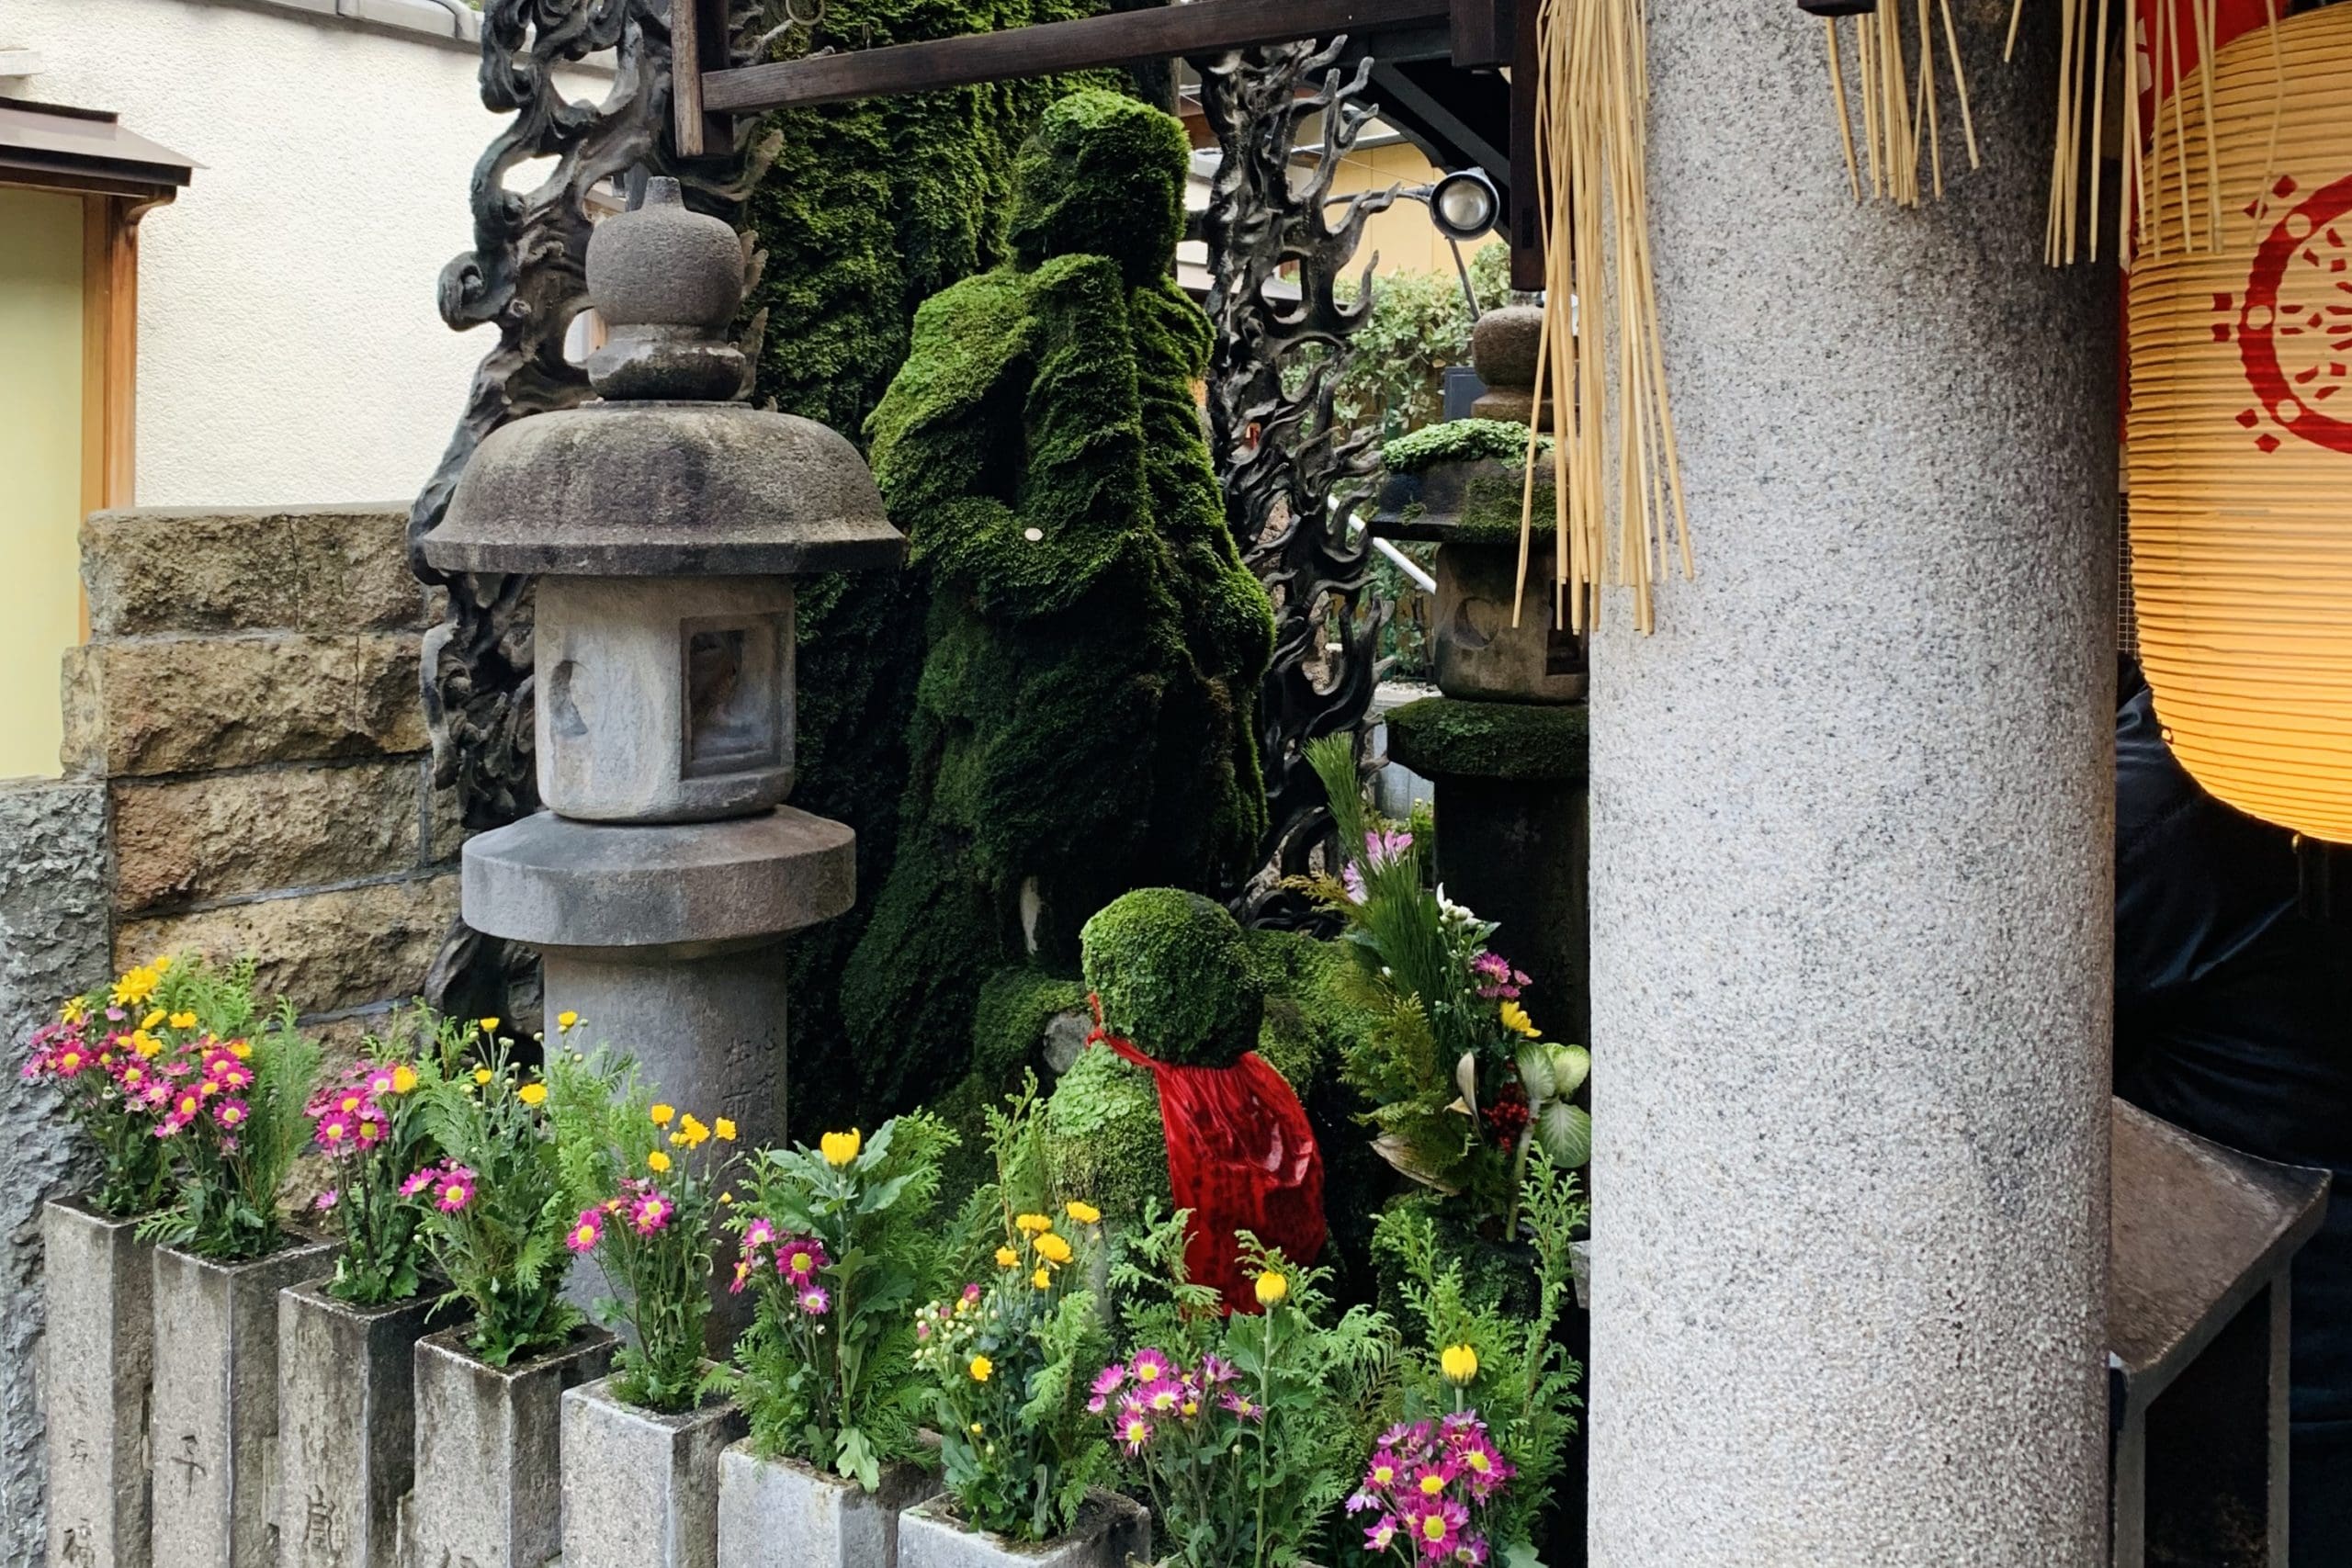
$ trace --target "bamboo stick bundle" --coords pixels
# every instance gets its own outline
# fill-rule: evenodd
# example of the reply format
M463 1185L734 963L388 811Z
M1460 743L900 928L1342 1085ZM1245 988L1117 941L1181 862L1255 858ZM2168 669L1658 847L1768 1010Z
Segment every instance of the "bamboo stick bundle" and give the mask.
M1855 113L1847 88L1846 45L1836 17L1822 18L1836 121L1848 161L1850 187L1857 200L1862 197L1859 165L1868 166L1871 194L1902 207L1918 207L1929 193L1939 199L1945 192L1944 145L1947 119L1942 105L1948 80L1971 170L1982 167L1982 157L1952 0L1917 0L1914 6L1886 0L1873 10L1852 17L1854 98L1860 103L1860 156L1857 158Z

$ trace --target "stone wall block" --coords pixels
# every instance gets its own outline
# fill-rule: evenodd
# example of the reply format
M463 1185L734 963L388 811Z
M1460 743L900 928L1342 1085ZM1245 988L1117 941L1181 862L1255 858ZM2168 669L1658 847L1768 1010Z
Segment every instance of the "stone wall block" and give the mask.
M71 771L111 777L203 772L267 763L414 753L430 746L417 689L417 638L403 632L349 636L265 635L212 637L174 637L89 643L66 653L64 757Z
M603 1332L587 1332L559 1350L505 1369L490 1368L466 1352L462 1329L449 1329L418 1341L415 1348L416 1456L408 1517L411 1562L425 1568L542 1568L564 1551L560 1522L562 1423L560 1403L566 1390L604 1375L616 1342Z
M905 1508L939 1494L939 1478L918 1465L898 1463L884 1470L880 1490L869 1494L858 1484L792 1459L759 1459L746 1439L729 1448L722 1458L718 1530L718 1560L729 1568L893 1568L898 1562L899 1517Z
M283 889L339 884L412 870L423 855L417 761L404 759L348 766L303 768L160 782L129 781L113 786L118 909L126 914Z
M1150 1562L1152 1551L1150 1517L1139 1505L1113 1494L1097 1492L1091 1496L1075 1529L1065 1536L1045 1543L1023 1543L968 1529L956 1518L950 1500L943 1496L908 1509L900 1517L899 1568L1126 1568L1131 1561Z
M280 1568L402 1568L398 1538L400 1505L412 1486L414 1465L413 1344L431 1327L435 1306L431 1297L368 1309L334 1299L318 1280L284 1290L279 1296L278 1421L281 1474L277 1513Z
M278 1292L328 1269L335 1248L330 1244L296 1241L263 1258L241 1264L216 1263L165 1247L153 1252L154 1371L149 1450L154 1471L150 1557L154 1568L276 1568L277 1545L272 1487L277 1468Z
M745 1418L731 1404L718 1404L674 1416L651 1412L620 1402L607 1379L566 1391L562 1404L562 1504L565 1568L718 1568L721 1455L748 1429Z
M83 526L82 560L94 637L104 638L162 634L281 630L328 634L421 629L425 625L426 595L406 566L406 506L395 504L361 504L298 509L147 508L94 513Z
M194 951L223 962L250 953L259 960L258 985L265 995L287 997L302 1013L333 1012L417 995L437 944L458 909L458 874L451 874L249 902L184 915L125 921L117 930L116 956L123 967L163 953Z
M46 1203L41 1217L48 1315L43 1373L49 1484L47 1562L84 1568L144 1568L149 1562L150 1478L145 1458L153 1353L153 1247L135 1236L136 1220L108 1219L77 1198Z

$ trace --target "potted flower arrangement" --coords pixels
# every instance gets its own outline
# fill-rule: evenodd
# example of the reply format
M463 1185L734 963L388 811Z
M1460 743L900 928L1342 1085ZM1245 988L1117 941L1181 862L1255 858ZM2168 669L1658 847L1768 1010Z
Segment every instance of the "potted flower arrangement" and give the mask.
M171 1171L167 1202L140 1224L139 1234L159 1244L153 1256L154 1370L149 1412L152 1464L180 1478L181 1505L151 1521L151 1552L154 1562L267 1563L274 1547L266 1478L276 1468L279 1291L324 1269L333 1248L289 1228L277 1201L306 1135L302 1109L319 1073L320 1049L297 1031L290 1004L265 1012L254 992L253 960L224 966L183 957L127 974L123 996L145 991L137 1028L125 1040L142 1074L138 1091Z
M1524 1173L1522 1209L1536 1259L1535 1309L1522 1317L1478 1298L1465 1286L1462 1264L1443 1254L1428 1214L1408 1209L1392 1212L1380 1222L1404 1262L1405 1329L1420 1340L1419 1351L1400 1359L1388 1389L1391 1424L1380 1438L1347 1510L1363 1525L1365 1550L1376 1558L1411 1563L1534 1562L1541 1515L1577 1428L1578 1367L1552 1336L1572 1285L1569 1246L1588 1213L1574 1179L1539 1149Z
M1388 1325L1378 1314L1362 1306L1328 1324L1327 1269L1295 1266L1247 1235L1242 1249L1258 1311L1225 1314L1216 1289L1187 1280L1185 1215L1163 1221L1155 1213L1113 1277L1124 1298L1130 1354L1103 1367L1091 1381L1087 1408L1107 1423L1125 1481L1150 1498L1165 1568L1292 1568L1321 1551L1352 1474L1366 1416L1377 1399L1390 1352Z
M1033 1078L1004 1110L988 1113L999 1179L975 1196L975 1209L994 1213L999 1235L990 1278L923 1306L917 1318L916 1369L925 1378L942 1444L945 1495L903 1513L899 1541L900 1568L976 1568L1009 1562L1052 1568L1125 1568L1131 1558L1149 1558L1148 1515L1102 1485L1112 1478L1111 1449L1099 1413L1087 1410L1089 1378L1108 1358L1110 1343L1096 1294L1087 1287L1100 1244L1100 1214L1081 1201L1051 1213L1046 1210L1041 1118Z
M143 1091L155 1077L131 1040L153 1008L153 994L171 959L132 970L99 992L65 1000L55 1020L33 1031L20 1077L53 1093L56 1108L94 1158L83 1190L42 1205L48 1321L42 1340L47 1367L48 1555L51 1561L72 1561L78 1553L107 1562L143 1561L149 1528L145 1416L152 1369L152 1244L138 1237L136 1225L163 1203L169 1170Z
M705 1389L714 1370L705 1357L719 1201L733 1166L734 1126L658 1102L629 1064L570 1053L551 1060L552 1117L568 1190L582 1205L571 1221L564 1244L573 1254L595 1257L616 1294L596 1303L600 1319L629 1330L611 1376L565 1391L562 1403L561 1485L570 1568L686 1568L716 1562L720 1455L745 1429L736 1406Z
M413 1347L452 1310L424 1280L421 1209L401 1190L435 1157L427 1109L433 1093L462 1057L471 1027L420 1011L395 1015L383 1036L366 1038L352 1068L322 1086L306 1106L311 1145L334 1183L315 1204L341 1245L333 1275L288 1287L279 1300L280 1539L300 1561L334 1561L346 1568L388 1568L398 1562L399 1506L413 1484L414 1454Z
M899 1513L938 1491L921 1427L930 1409L915 1363L915 1304L946 1290L955 1249L937 1215L942 1160L957 1140L938 1118L917 1112L883 1123L869 1139L854 1131L824 1134L818 1146L763 1151L752 1158L729 1223L739 1252L729 1289L754 1296L753 1318L717 1385L730 1393L749 1418L750 1436L729 1450L723 1461L718 1528L720 1559L741 1568L889 1568L897 1560Z
M566 1390L604 1374L613 1356L613 1337L593 1327L563 1296L576 1204L548 1124L548 1085L511 1064L512 1040L497 1032L500 1020L484 1018L472 1032L470 1062L419 1091L436 1158L404 1180L400 1190L416 1208L431 1271L448 1283L444 1300L471 1320L418 1340L415 1355L416 1463L409 1521L414 1561L540 1565L560 1553L560 1398Z

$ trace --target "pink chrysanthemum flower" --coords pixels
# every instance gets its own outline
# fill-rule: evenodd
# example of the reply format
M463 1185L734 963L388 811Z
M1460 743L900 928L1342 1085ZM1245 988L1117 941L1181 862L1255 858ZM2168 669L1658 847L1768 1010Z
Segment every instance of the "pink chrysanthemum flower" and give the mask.
M1264 1409L1243 1395L1228 1393L1222 1396L1220 1402L1225 1409L1245 1423L1256 1422L1263 1418Z
M1369 868L1377 869L1401 860L1413 845L1413 836L1409 831L1383 829L1365 833L1365 863Z
M414 1172L401 1183L399 1191L401 1198L413 1198L430 1185L436 1173L435 1169L428 1168Z
M1121 1363L1114 1362L1102 1369L1091 1385L1091 1392L1097 1396L1107 1396L1119 1389L1125 1381L1127 1369Z
M1355 865L1350 864L1343 868L1341 879L1344 891L1351 901L1360 905L1365 902L1367 896L1367 889L1361 873Z
M739 1257L735 1264L733 1273L728 1287L729 1294L740 1294L745 1288L751 1277L752 1267L748 1258Z
M1170 1375L1173 1364L1164 1353L1156 1348L1147 1348L1137 1353L1129 1363L1129 1375L1136 1383L1148 1383L1167 1380Z
M1164 1378L1143 1385L1137 1392L1136 1397L1151 1414L1164 1416L1174 1412L1184 1400L1185 1392L1182 1384L1172 1380Z
M777 1234L772 1223L763 1216L752 1220L744 1233L742 1244L745 1250L750 1251L774 1244Z
M1154 1429L1151 1422L1139 1412L1123 1413L1118 1425L1117 1437L1124 1450L1130 1458L1139 1454L1150 1442Z
M673 1206L667 1198L657 1192L648 1192L638 1198L629 1209L629 1224L639 1236L655 1235L668 1226L674 1213Z
M794 1237L777 1247L776 1269L797 1286L811 1283L817 1271L826 1267L830 1261L821 1240L814 1237Z
M1375 1553L1385 1553L1395 1541L1401 1529L1400 1523L1394 1516L1383 1515L1365 1531L1366 1549Z
M474 1191L475 1173L462 1166L452 1166L435 1174L432 1185L435 1206L443 1213L456 1213L464 1210L471 1201Z
M977 1304L980 1299L983 1292L981 1285L977 1282L967 1282L964 1288L961 1296L962 1302L968 1305Z
M355 1145L353 1118L340 1111L331 1111L319 1118L314 1129L314 1141L319 1147L332 1154L346 1154Z
M332 1212L339 1200L339 1190L331 1189L321 1193L314 1202L314 1208L321 1213Z
M1442 1562L1454 1552L1462 1542L1462 1532L1468 1520L1466 1508L1449 1498L1440 1498L1408 1511L1406 1517L1409 1534L1419 1556L1425 1562Z
M582 1211L566 1235L566 1247L576 1255L584 1255L594 1250L601 1238L605 1218L599 1209L591 1207Z
M1216 1388L1237 1380L1238 1374L1230 1362L1213 1353L1204 1354L1198 1371L1198 1382L1204 1390Z
M212 1114L217 1123L225 1129L234 1129L241 1126L250 1118L250 1108L243 1100L232 1098L217 1100L212 1107Z
M365 1077L364 1087L370 1097L389 1097L396 1093L397 1082L395 1071L391 1066L379 1065L370 1069Z
M370 1106L354 1118L353 1129L356 1144L362 1148L370 1148L382 1142L386 1133L385 1125L374 1107Z
M830 1296L824 1287L811 1283L802 1288L798 1293L797 1302L801 1311L808 1316L821 1316L830 1307Z

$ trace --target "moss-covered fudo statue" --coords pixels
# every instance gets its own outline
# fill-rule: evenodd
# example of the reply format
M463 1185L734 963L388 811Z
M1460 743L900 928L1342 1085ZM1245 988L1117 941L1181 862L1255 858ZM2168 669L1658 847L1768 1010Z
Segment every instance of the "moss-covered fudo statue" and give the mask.
M1253 865L1267 818L1252 727L1256 693L1271 653L1271 608L1227 530L1192 389L1204 367L1210 327L1170 277L1190 152L1178 121L1133 99L1090 90L1049 109L1016 167L1010 231L1016 261L939 293L918 312L910 357L868 423L873 463L889 510L931 579L933 598L898 855L842 982L843 1010L867 1105L885 1111L938 1092L966 1071L978 993L989 977L1029 960L1069 973L1082 923L1117 895L1144 885L1220 890L1238 884Z
M1290 1085L1256 1053L1265 1010L1261 967L1241 928L1221 906L1179 889L1153 888L1126 894L1092 917L1082 932L1084 978L1101 1015L1096 1039L1057 1085L1046 1111L1046 1134L1054 1183L1064 1196L1089 1196L1113 1223L1134 1221L1155 1198L1162 1211L1193 1210L1186 1262L1195 1280L1219 1285L1237 1306L1250 1298L1238 1267L1233 1233L1246 1229L1298 1261L1313 1260L1326 1239L1322 1160L1304 1110Z

